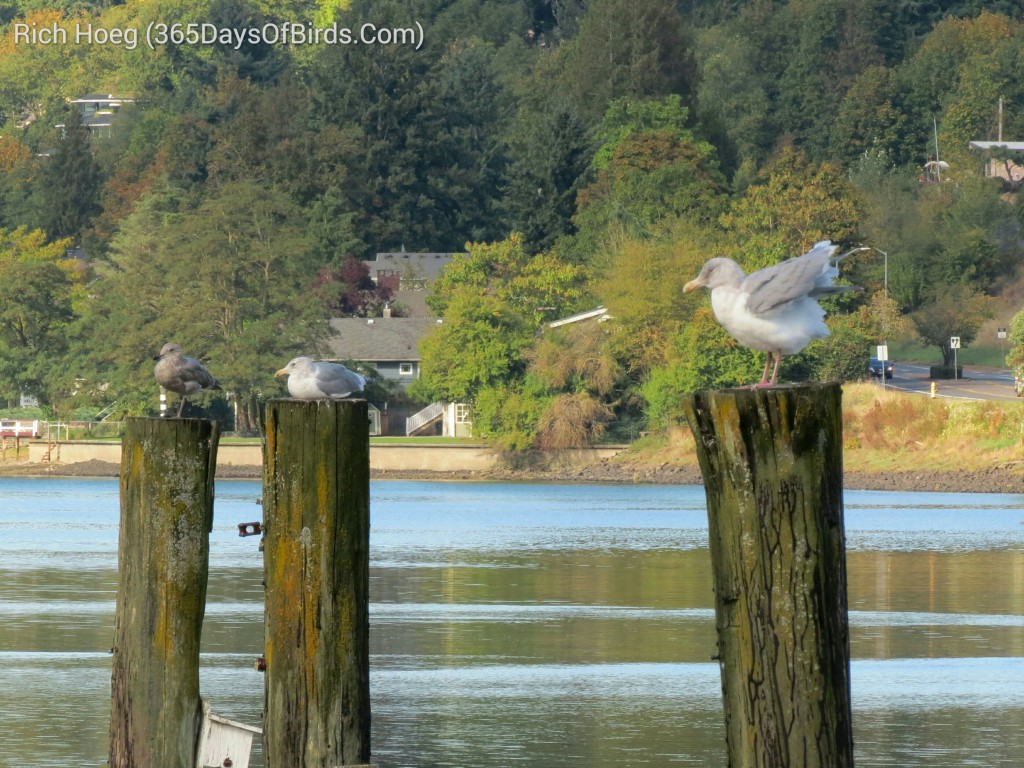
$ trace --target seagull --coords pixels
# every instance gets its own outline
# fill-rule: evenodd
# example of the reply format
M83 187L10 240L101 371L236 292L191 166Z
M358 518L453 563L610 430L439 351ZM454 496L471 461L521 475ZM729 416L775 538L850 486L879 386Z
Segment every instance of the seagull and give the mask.
M366 384L366 378L360 374L352 371L340 364L327 362L314 362L310 357L296 357L283 368L276 372L275 376L288 375L287 387L292 397L301 400L338 399L363 390Z
M206 389L221 389L221 385L215 377L211 375L204 365L194 358L184 356L180 345L170 341L162 347L159 355L154 358L157 362L154 371L155 378L161 386L181 396L177 416L181 417L186 397Z
M825 313L816 300L820 297L859 289L853 286L834 285L832 281L838 276L838 262L855 251L833 257L839 247L824 239L803 255L746 275L738 264L729 258L717 257L706 262L699 275L684 286L684 293L703 287L710 289L712 308L719 323L740 343L749 348L768 352L762 379L752 388L775 387L782 356L794 354L805 348L811 340L828 336L829 331L823 320ZM774 367L770 380L767 374L774 360Z

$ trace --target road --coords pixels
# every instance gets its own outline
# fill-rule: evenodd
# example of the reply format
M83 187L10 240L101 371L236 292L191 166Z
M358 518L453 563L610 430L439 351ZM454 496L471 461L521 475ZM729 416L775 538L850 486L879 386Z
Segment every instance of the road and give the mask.
M1024 402L1024 398L1017 398L1014 391L1014 380L1010 370L964 367L962 380L936 380L936 397L981 400ZM885 385L903 391L928 395L933 381L928 378L929 370L928 365L894 364L894 377L886 381Z

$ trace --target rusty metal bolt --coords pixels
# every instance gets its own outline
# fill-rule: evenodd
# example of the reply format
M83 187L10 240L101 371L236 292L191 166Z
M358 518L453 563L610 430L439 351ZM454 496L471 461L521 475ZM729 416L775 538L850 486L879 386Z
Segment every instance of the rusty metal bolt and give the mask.
M255 670L261 672L265 672L267 667L266 659L262 656L256 658L254 666Z
M241 523L237 524L240 537L245 537L253 535L257 535L261 533L261 524L258 522L252 522L248 523Z

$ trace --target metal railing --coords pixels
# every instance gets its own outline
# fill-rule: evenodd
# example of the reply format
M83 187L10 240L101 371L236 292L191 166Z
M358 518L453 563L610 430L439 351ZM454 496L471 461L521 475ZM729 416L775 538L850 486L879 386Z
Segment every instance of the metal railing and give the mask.
M413 434L437 419L443 416L444 410L443 402L434 402L406 419L406 435L408 436Z

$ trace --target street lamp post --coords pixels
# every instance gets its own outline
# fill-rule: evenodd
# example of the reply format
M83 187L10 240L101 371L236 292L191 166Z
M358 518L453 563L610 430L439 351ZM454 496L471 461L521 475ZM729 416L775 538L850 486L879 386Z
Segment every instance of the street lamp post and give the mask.
M883 282L884 294L887 299L888 297L888 259L887 252L883 251L880 249L873 249L883 254L884 260L884 275Z
M851 252L864 252L872 250L882 254L884 259L883 266L883 284L884 296L888 299L888 253L874 246L860 246ZM885 370L888 359L887 337L883 342L884 347L886 351L886 359L879 361L881 365L881 381L883 389L885 388Z

